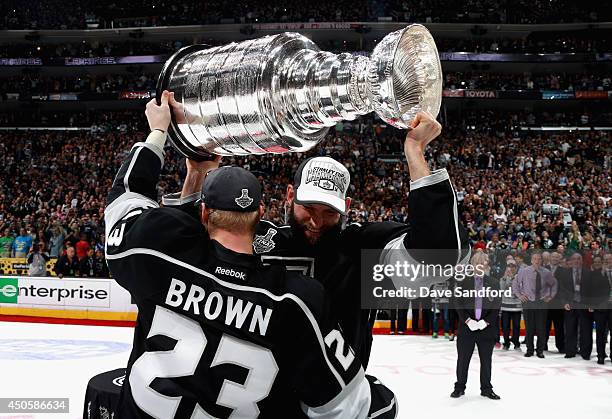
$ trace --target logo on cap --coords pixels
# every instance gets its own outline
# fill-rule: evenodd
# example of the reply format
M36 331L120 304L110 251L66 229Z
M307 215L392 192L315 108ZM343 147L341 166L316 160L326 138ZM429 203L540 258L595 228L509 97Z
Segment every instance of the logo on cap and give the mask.
M246 208L252 204L253 203L253 199L252 198L248 196L248 189L245 188L241 190L241 196L236 198L235 199L236 204L242 208Z
M345 174L337 170L334 164L330 163L317 162L316 165L313 165L307 169L305 184L313 183L313 185L328 191L338 191L343 194L345 193L348 181L348 180Z
M269 227L265 235L256 235L253 244L254 251L258 254L270 252L275 246L275 242L271 239L277 234L277 231Z

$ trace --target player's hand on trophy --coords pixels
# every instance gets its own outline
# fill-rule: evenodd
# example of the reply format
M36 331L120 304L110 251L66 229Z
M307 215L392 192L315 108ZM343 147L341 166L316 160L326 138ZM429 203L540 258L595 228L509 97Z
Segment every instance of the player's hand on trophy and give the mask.
M167 132L171 120L170 109L168 103L170 93L166 89L162 94L160 106L157 104L156 99L153 99L147 103L145 114L151 131L156 130L160 130Z
M406 153L412 151L416 151L420 153L424 153L425 147L435 138L440 134L442 129L441 125L432 115L424 111L420 111L410 125L410 129L407 134L404 146Z
M214 160L208 160L200 162L187 158L186 163L187 171L188 175L193 174L206 175L210 171L218 168L222 157L223 156L217 155Z
M176 121L176 123L181 124L186 124L187 120L185 116L184 107L182 103L176 100L174 92L171 92L169 96L169 104Z

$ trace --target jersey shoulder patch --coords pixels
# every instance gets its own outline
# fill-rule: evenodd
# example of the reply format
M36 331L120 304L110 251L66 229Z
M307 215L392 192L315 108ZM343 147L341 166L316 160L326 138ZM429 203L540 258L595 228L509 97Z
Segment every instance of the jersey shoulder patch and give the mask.
M274 249L276 245L273 239L276 234L277 234L277 230L273 228L268 228L266 232L262 235L256 234L253 243L253 248L255 253L258 254L267 253Z

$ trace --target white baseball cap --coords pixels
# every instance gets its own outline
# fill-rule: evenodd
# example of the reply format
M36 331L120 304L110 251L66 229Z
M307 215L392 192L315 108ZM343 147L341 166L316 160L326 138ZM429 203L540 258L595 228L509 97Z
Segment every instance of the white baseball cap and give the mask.
M329 206L341 214L346 216L346 195L350 181L350 174L346 167L332 158L328 157L312 157L301 163L295 175L294 181L295 195L294 201L301 205L317 203Z

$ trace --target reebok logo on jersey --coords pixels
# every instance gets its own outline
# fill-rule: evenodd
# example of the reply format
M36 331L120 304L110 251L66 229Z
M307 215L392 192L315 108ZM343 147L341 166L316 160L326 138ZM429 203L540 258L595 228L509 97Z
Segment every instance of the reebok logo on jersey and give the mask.
M220 274L234 277L238 279L245 280L247 275L243 272L235 271L232 269L228 269L220 267L217 267L215 271L216 274Z

